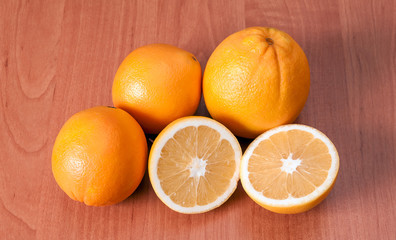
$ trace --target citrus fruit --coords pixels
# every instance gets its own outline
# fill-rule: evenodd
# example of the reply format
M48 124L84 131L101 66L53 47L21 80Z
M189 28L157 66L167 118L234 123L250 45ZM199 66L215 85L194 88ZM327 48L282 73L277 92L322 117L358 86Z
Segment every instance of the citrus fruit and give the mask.
M236 135L247 138L254 138L268 129L294 121L302 110L309 93L310 83L310 77L308 61L301 47L286 33L273 28L251 27L231 35L224 40L214 51L208 60L204 74L203 85L203 92L206 105L209 112L212 117L222 123Z
M337 151L334 145L324 134L317 130L307 126L295 124L291 124L278 127L270 130L264 133L257 138L249 145L242 158L241 165L241 183L247 194L257 203L267 209L279 213L298 213L309 210L321 202L328 195L334 184L336 179L339 167L339 159Z
M178 212L187 214L206 212L219 206L227 200L235 190L239 179L239 166L242 153L239 143L233 134L221 124L209 118L196 116L182 118L175 121L166 127L158 136L155 140L152 146L149 158L149 177L154 190L158 197L169 207Z
M142 127L145 133L156 134L160 132L164 127L173 121L181 117L193 115L198 107L201 95L201 68L199 63L193 54L179 48L170 45L162 44L151 44L137 49L128 55L121 64L115 76L112 89L112 96L114 105L130 113L139 123Z
M114 204L124 200L135 191L141 181L145 171L147 158L147 144L144 133L138 123L124 110L107 107L94 107L75 114L62 127L55 141L52 154L52 170L56 181L63 191L71 198L89 205L98 206Z

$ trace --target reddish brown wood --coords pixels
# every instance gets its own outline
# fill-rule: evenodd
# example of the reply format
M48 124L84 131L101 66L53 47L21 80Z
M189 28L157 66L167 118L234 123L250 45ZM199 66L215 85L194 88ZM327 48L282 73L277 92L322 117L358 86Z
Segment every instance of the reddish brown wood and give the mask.
M248 239L394 239L396 235L396 123L396 2L390 0L288 1L262 0L228 1L142 1L15 1L0 1L0 230L0 239ZM89 207L68 198L56 184L51 172L51 152L54 140L62 124L75 112L97 105L112 105L111 96L112 79L122 59L136 47L156 42L173 44L194 53L204 68L207 60L218 43L228 35L243 28L256 25L277 27L291 34L305 51L310 62L312 83L310 95L305 108L297 121L320 129L332 139L339 151L341 164L338 180L333 191L323 203L309 212L296 215L283 215L272 213L255 204L244 192L240 185L230 200L218 209L200 215L181 215L167 208L156 196L146 175L138 190L124 202L110 207ZM208 115L203 102L197 114ZM240 138L241 146L246 147L250 141Z

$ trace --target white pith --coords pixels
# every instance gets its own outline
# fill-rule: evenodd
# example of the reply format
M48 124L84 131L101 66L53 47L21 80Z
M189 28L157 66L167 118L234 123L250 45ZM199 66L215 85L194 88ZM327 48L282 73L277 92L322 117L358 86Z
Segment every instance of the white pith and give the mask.
M299 159L294 160L292 157L294 155L290 154L287 159L281 159L281 161L283 164L281 168L281 171L285 172L289 174L294 173L292 172L296 171L296 168L301 165L301 160Z
M197 157L194 157L190 166L188 166L188 168L190 171L190 177L198 178L205 175L207 163L207 160L202 159Z
M203 117L187 117L179 120L174 124L171 124L163 130L163 131L155 140L153 144L156 149L152 149L150 154L149 173L150 180L154 190L163 203L175 211L183 213L202 213L218 207L228 199L236 189L239 178L239 169L242 152L239 144L236 138L229 130L219 123L211 119ZM162 190L161 184L157 174L158 161L160 157L161 151L167 141L174 136L175 133L180 130L190 126L198 127L199 126L206 126L216 130L220 133L220 141L223 139L227 140L231 145L235 153L235 159L236 169L233 176L230 181L230 184L227 190L213 202L203 206L184 207L173 202L169 196ZM194 158L192 163L189 167L190 169L190 177L199 178L205 174L207 162L206 159Z
M277 207L291 207L301 205L315 200L325 193L335 181L339 167L339 159L337 151L333 143L322 133L318 130L304 125L294 124L289 124L272 129L264 133L258 137L249 145L244 154L241 161L241 182L246 192L255 200L266 205ZM253 152L259 144L259 143L273 135L280 132L292 130L294 129L310 132L314 137L319 139L325 143L329 150L332 160L330 168L327 177L324 182L311 193L301 198L295 198L290 195L287 199L280 200L268 198L262 195L262 193L255 190L249 180L248 163ZM289 160L290 156L286 159L282 159L284 164L281 169L286 172L294 170L298 162L290 162L295 160Z

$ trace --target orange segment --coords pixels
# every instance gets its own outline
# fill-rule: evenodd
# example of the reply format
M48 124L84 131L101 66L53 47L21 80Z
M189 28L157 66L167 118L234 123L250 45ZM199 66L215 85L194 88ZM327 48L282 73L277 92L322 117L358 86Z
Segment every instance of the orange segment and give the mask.
M253 172L249 175L249 179L255 190L259 192L263 192L267 187L272 185L277 177L281 174L281 171L278 169L273 169L265 172Z
M263 196L270 198L277 199L284 199L288 198L289 194L286 187L286 182L287 174L283 172L281 172L273 178L271 183L269 184L271 185L266 186L262 192Z
M320 169L311 168L304 166L299 166L296 173L298 173L303 177L304 177L306 181L307 181L316 187L318 187L325 181L328 174L328 171Z
M197 128L195 127L188 127L183 129L182 129L175 133L173 137L180 146L190 157L194 157L196 155L197 151ZM181 161L187 161L187 159L185 159Z
M302 153L301 158L306 159L310 158L323 154L328 153L328 148L324 142L318 139L314 139L312 142L311 141L307 147L306 145L306 148L304 152ZM307 142L306 144L308 144Z
M282 157L278 150L275 146L273 142L270 140L265 140L259 143L259 147L256 148L253 153L254 155L261 156L263 160L268 161L273 161L271 162L278 161L280 157Z
M189 177L190 174L188 170L186 168L184 171L172 174L168 177L161 179L161 186L163 190L168 196L173 194L186 182ZM173 196L173 198L178 198L175 196Z
M176 203L183 206L187 207L191 207L195 205L196 205L196 199L197 191L196 193L197 185L197 184L193 178L186 178L186 180L178 187L176 189L170 196L171 199Z
M197 205L202 206L207 205L207 204L215 201L217 197L215 196L217 196L215 188L213 188L206 178L202 178L201 181L199 181L197 189Z
M236 168L235 159L235 153L230 143L226 140L222 140L220 144L221 145L218 145L216 149L207 159L207 166L206 168L208 172L219 174L221 176L228 179L232 176Z
M286 158L289 156L290 152L289 142L288 138L287 133L281 132L270 137L269 139L275 146L275 147L278 151L281 154L282 158Z
M289 192L293 198L300 198L307 195L311 193L315 190L315 186L314 186L304 178L301 174L297 173L289 175L288 181L287 183Z
M198 139L197 154L198 158L206 158L210 156L215 150L220 141L220 134L216 131L206 126L199 126L198 129Z
M306 144L312 141L314 137L311 133L302 131L300 130L291 130L287 132L290 148L290 150L293 154L293 159L295 159L299 158L305 149L306 148Z

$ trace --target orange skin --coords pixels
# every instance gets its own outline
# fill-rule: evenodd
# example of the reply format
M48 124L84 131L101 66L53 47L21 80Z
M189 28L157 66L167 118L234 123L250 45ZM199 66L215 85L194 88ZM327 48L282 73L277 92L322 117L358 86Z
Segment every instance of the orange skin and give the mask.
M121 202L134 192L143 178L147 163L147 143L143 131L137 122L126 112L120 109L100 106L88 109L75 114L64 124L57 137L54 146L52 156L52 169L56 182L67 195L74 200L83 202L87 205L98 206L109 205Z
M252 27L233 34L226 38L215 50L209 59L205 70L203 82L203 92L206 105L211 116L222 123L236 135L247 138L254 138L267 130L280 125L293 122L302 110L309 94L310 82L310 77L308 61L301 47L287 34L274 28Z
M176 47L164 44L151 44L137 49L128 55L121 64L114 79L112 91L113 101L114 105L130 113L139 123L142 127L145 133L156 134L160 132L163 128L176 119L194 114L199 104L201 95L201 68L199 63L191 53Z
M335 181L334 181L330 188L326 190L326 192L318 198L312 202L305 203L298 206L294 206L289 208L272 206L263 204L256 200L251 196L248 194L255 202L266 209L276 213L287 214L293 214L302 213L307 211L313 208L319 204L324 200L325 200L333 188L335 183Z

